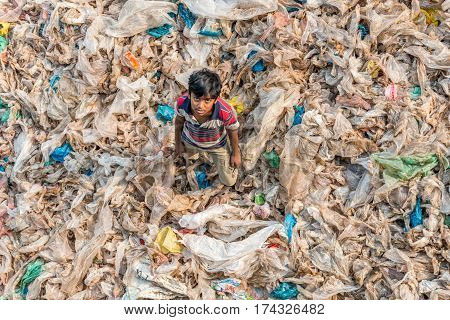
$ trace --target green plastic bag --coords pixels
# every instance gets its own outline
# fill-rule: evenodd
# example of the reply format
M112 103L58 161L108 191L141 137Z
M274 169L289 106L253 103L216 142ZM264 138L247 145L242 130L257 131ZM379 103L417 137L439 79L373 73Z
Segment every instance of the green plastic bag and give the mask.
M370 158L377 163L384 169L383 174L385 180L391 178L404 181L409 180L419 175L428 175L431 170L438 165L438 158L435 154L404 156L394 156L379 154L373 154Z
M8 40L2 36L0 36L0 53L4 51L6 48L8 44Z
M9 118L10 114L10 110L8 107L1 115L0 120L0 124L3 124L7 122Z
M25 299L27 292L28 294L28 286L41 274L43 270L42 269L44 263L42 259L37 259L29 264L26 269L25 273L19 283L18 293L19 292Z
M273 150L271 152L267 152L263 154L264 157L268 163L272 168L279 168L280 163L280 159L277 153Z
M263 193L259 193L255 195L254 202L258 205L264 205L265 201L265 197Z

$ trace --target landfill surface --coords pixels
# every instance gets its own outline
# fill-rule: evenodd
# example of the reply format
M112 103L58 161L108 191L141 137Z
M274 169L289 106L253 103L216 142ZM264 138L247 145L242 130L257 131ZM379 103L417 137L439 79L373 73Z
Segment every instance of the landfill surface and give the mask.
M0 299L450 299L449 97L450 71L450 1L344 0L196 0L169 1L75 0L0 0ZM222 96L236 109L241 125L239 131L243 162L237 184L232 188L222 186L207 154L174 158L173 108L176 98L186 91L189 74L204 67L218 72L223 82Z

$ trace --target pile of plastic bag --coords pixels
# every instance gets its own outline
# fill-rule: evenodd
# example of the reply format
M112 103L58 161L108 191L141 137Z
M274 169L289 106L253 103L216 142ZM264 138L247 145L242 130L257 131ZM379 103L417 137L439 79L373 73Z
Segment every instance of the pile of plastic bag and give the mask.
M450 55L448 44L450 1L264 0L183 0L179 1L109 0L13 0L0 3L0 297L8 299L449 299L450 228L449 165L449 89ZM201 154L192 159L174 159L173 103L187 88L188 75L204 66L217 71L223 80L223 97L236 109L241 125L239 133L244 165L234 188L222 187L208 157Z

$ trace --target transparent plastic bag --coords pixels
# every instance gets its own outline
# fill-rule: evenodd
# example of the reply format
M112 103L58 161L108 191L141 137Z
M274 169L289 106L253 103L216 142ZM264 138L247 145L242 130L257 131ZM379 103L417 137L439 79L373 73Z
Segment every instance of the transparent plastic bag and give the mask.
M183 0L183 3L195 14L203 17L228 20L245 20L277 10L277 0L218 0L217 1L211 0Z

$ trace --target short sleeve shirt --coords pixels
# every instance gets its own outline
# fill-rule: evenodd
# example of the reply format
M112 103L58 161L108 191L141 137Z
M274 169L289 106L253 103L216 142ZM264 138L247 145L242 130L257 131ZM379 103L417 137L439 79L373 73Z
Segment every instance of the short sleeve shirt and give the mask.
M226 130L234 130L238 129L239 125L236 112L232 106L231 106L219 97L215 102L213 112L209 120L201 124L196 120L191 110L191 102L189 96L186 94L177 99L177 101L175 110L177 115L185 118L184 126L182 132L182 140L191 145L203 149L213 149L222 147L226 145Z

